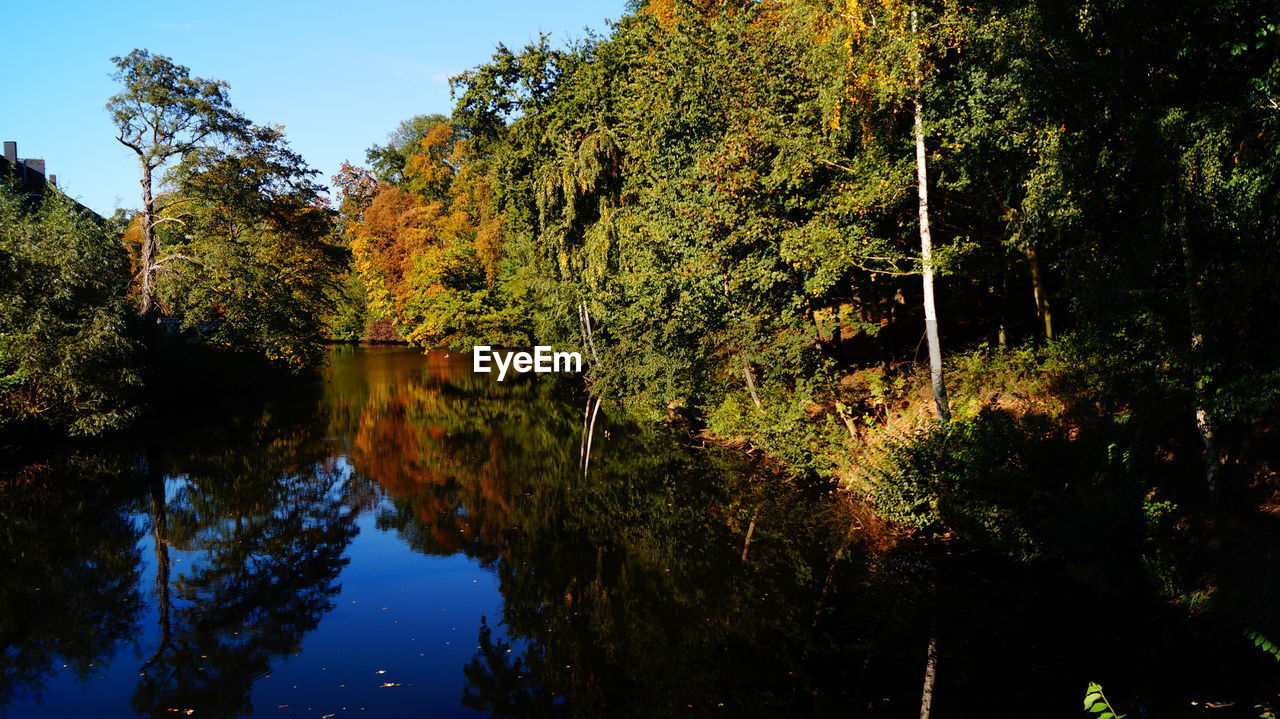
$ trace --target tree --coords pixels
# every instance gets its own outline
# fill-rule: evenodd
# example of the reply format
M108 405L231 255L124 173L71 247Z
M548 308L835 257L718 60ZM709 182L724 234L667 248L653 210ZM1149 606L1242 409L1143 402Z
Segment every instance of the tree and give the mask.
M438 114L416 115L401 122L394 131L389 134L387 145L374 145L366 150L366 160L371 166L377 178L387 183L400 184L406 181L405 172L414 153L420 152L420 143L434 129L447 122L448 118Z
M330 307L335 281L346 257L332 242L334 216L313 177L318 173L288 146L280 126L259 126L243 130L238 141L226 148L195 148L166 176L174 189L175 204L168 207L160 219L175 221L160 236L172 266L158 281L156 293L181 318L184 328L202 334L210 342L237 350L250 351L283 368L298 371L317 366L323 360L324 321Z
M426 128L418 122L431 117L421 116L401 124L400 136L415 126L418 130L414 143L397 150L403 155L395 183L374 179L374 173L347 165L333 179L341 190L341 227L351 250L353 272L367 293L370 316L391 319L402 337L417 345L463 347L475 344L520 344L529 340L504 288L499 286L502 238L502 216L492 201L494 181L489 163L452 124L442 121Z
M938 416L943 423L950 422L950 410L944 381L934 288L934 267L928 193L928 172L926 156L922 93L924 59L922 42L919 37L917 6L913 3L910 9L911 39L914 45L912 102L915 157L917 172L918 200L924 310L933 395ZM922 717L928 717L928 699L931 692L935 653L931 644L929 677L926 683L926 698L922 711Z
M837 100L836 111L846 108L868 126L875 122L883 124L882 133L896 131L895 111L910 103L911 133L915 167L916 202L923 306L935 413L944 424L950 421L950 411L943 372L935 295L935 263L932 220L929 202L929 170L924 96L931 66L930 53L947 42L946 17L934 18L922 30L918 3L898 0L881 0L877 2L852 5L844 10L834 12L824 7L818 11L818 32L833 43L840 41L846 67L838 75L844 82L842 102Z
M166 259L158 256L156 229L161 222L176 221L161 217L163 212L182 201L167 192L155 194L156 175L167 165L198 149L210 146L213 141L236 136L247 127L247 122L232 106L227 96L228 83L191 76L188 68L174 63L169 57L137 48L127 55L111 58L117 69L113 77L124 89L109 100L106 107L117 129L117 140L138 155L141 171L142 207L140 217L142 240L139 262L140 285L140 312L151 334L160 309L156 301L155 286L157 273L166 266Z
M115 233L61 192L50 188L42 198L27 198L0 180L0 428L26 421L76 435L91 435L122 427L138 414L134 394L141 384L126 298L129 282L128 261Z

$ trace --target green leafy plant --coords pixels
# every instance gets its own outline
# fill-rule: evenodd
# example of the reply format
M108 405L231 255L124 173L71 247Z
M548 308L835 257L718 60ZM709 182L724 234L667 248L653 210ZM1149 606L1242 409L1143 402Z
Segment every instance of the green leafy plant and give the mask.
M1280 646L1274 643L1263 635L1253 630L1246 630L1243 635L1252 642L1258 648L1280 661Z
M1117 713L1105 695L1100 685L1094 681L1089 683L1083 702L1083 707L1086 712L1100 719L1122 719L1128 715Z

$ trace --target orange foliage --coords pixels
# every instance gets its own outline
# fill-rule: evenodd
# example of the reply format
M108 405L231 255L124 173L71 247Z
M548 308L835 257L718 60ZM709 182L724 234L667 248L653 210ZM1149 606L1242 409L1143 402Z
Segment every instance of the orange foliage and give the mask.
M143 240L143 234L141 224L142 219L141 215L136 215L129 223L122 236L121 241L128 255L130 266L130 275L132 279L130 283L130 297L139 297L141 290L141 279L140 275L141 265L140 257Z
M411 317L406 308L415 297L434 297L451 290L440 284L440 278L449 276L460 256L448 250L472 245L490 288L497 277L502 241L502 218L493 211L491 182L483 162L468 157L468 146L446 122L430 129L406 164L404 186L373 182L367 170L345 166L335 181L342 189L346 230L356 269L369 292L369 302L375 316L390 317L410 341L432 342L440 325L457 318Z
M430 197L442 198L446 196L453 177L453 168L459 165L461 148L451 146L454 136L454 129L447 123L440 123L431 128L420 142L419 152L412 154L405 169L405 174L409 188Z
M355 257L357 269L371 291L370 301L374 308L397 316L411 289L406 282L418 255L439 242L439 223L445 210L441 202L429 202L417 194L405 191L392 185L382 184L363 213L363 219L352 227L351 248Z
M332 178L341 195L341 207L344 213L357 220L360 215L369 204L379 189L378 184L372 173L366 169L343 162L338 173Z
M743 4L730 0L651 0L640 10L641 14L653 16L661 28L670 30L680 21L696 20L704 22L717 16L741 10ZM765 4L772 8L777 6L777 0L768 0Z

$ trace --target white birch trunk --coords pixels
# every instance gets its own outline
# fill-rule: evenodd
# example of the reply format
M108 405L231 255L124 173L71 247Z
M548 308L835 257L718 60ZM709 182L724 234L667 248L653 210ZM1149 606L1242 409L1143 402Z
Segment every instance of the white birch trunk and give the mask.
M942 423L949 423L950 417L949 404L944 381L934 289L934 267L932 255L932 242L929 218L928 179L921 97L920 59L917 55L914 104L914 131L918 194L918 204L923 284L923 299L932 388L938 417ZM911 16L913 39L917 31L917 12L913 5Z

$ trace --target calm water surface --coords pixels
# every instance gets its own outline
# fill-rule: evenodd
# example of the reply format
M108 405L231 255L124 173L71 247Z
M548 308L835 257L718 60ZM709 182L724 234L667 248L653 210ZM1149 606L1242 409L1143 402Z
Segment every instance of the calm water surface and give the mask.
M689 446L689 439L601 419L595 430L589 473L581 472L585 398L530 376L498 385L489 375L473 376L465 360L396 349L336 349L324 383L192 431L180 427L152 444L65 451L9 471L0 485L0 715L7 717L461 716L913 716L930 630L939 632L942 657L936 716L978 716L969 709L993 699L1014 716L1076 716L1086 682L1104 678L1140 697L1167 692L1180 707L1186 697L1270 681L1249 648L1181 623L1140 592L1103 593L1053 567L1028 570L983 557L955 558L883 537L869 517L820 489L770 476L731 452Z

